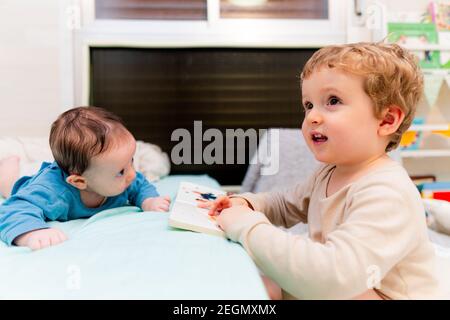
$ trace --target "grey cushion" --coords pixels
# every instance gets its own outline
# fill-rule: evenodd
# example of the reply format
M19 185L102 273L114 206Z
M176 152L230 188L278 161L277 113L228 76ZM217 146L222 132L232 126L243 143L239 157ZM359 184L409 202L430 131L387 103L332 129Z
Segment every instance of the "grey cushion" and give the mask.
M241 192L263 192L288 188L304 182L312 174L319 164L307 146L300 129L270 129L260 138L259 149L264 148L267 150L272 150L272 144L278 152L279 156L279 169L272 175L264 175L263 167L263 163L271 159L276 161L275 157L269 153L260 157L261 153L253 155L253 162L257 158L256 164L250 164L242 184ZM279 132L279 139L276 139L276 130Z

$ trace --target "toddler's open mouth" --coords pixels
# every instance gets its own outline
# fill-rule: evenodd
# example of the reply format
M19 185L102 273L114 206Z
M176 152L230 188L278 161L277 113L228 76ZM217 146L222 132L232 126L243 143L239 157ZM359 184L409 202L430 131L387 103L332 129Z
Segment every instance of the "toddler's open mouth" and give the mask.
M311 139L312 139L314 143L319 144L327 141L328 140L327 136L324 135L320 133L312 133L311 135Z
M315 131L311 133L311 139L315 145L320 145L328 140L328 137L318 132L315 132Z

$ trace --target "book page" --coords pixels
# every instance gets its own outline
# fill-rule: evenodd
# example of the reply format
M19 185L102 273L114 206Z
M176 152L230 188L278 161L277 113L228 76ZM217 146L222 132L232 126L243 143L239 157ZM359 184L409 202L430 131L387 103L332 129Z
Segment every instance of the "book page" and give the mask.
M171 211L169 219L169 225L173 227L204 233L222 236L224 235L223 231L217 226L216 217L208 215L209 209L199 208L198 204L210 201L214 201L218 196L227 194L223 191L187 182L181 182L178 193Z
M202 186L187 182L181 182L180 185L177 196L175 201L184 203L196 206L200 203L204 202L213 201L217 199L221 195L225 195L226 193L222 191Z
M208 210L196 207L183 203L178 202L174 204L173 210L174 214L171 218L177 222L178 222L178 227L184 228L199 232L208 233L212 233L209 231L215 231L218 233L223 233L217 225L214 217L208 215Z

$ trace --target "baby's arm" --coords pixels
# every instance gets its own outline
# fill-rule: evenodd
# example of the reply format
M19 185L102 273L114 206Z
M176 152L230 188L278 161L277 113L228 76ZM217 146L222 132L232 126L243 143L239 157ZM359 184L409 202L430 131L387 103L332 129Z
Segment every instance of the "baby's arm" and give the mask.
M67 214L68 204L58 195L42 186L33 186L33 190L28 189L15 194L0 206L0 239L9 245L27 246L34 250L50 246L64 241L68 238L60 231L49 227L45 220L46 215L45 211L51 212L50 220L55 220Z
M157 197L153 198L151 197L144 200L141 206L142 210L145 211L152 211L165 212L169 211L170 203L170 198L169 196L166 196L162 197Z
M30 248L33 250L43 249L43 248L56 245L67 240L66 235L61 231L57 229L53 228L48 228L46 229L42 229L30 231L23 234L19 236L14 239L13 243L18 246L25 246Z
M160 197L154 185L149 182L142 173L136 172L136 178L128 189L128 193L129 199L131 204L138 206L144 211L163 211L165 212L169 210L170 202L170 197L166 196Z

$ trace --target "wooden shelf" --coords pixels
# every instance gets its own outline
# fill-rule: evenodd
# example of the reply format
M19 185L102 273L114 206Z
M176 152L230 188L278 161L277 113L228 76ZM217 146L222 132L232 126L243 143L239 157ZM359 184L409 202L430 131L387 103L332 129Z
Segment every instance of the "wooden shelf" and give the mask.
M450 150L444 149L438 149L434 150L428 149L429 150L423 149L425 150L405 150L401 151L401 157L404 158L410 158L414 157L416 158L435 157L450 157Z
M450 69L442 69L444 68L438 69L432 69L422 68L421 70L424 75L429 75L442 76L446 76L450 74Z
M418 45L414 46L410 45L402 45L402 47L412 51L450 51L450 45L430 44L426 45Z

